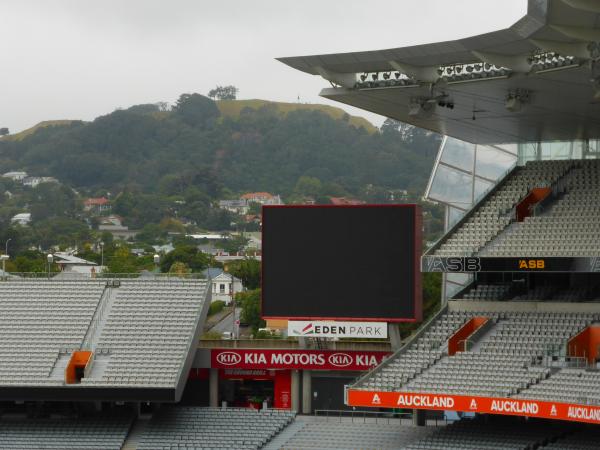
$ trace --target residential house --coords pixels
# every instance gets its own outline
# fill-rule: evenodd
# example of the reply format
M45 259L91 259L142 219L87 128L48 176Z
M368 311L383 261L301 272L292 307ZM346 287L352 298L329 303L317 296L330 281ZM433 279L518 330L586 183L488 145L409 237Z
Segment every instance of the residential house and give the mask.
M360 200L347 198L345 197L330 197L330 200L333 205L363 205L367 202Z
M249 207L249 203L245 200L223 200L219 201L219 208L224 209L228 211L233 213L243 215L248 213Z
M62 252L54 252L55 263L60 267L60 269L63 274L86 276L94 276L103 270L103 267L94 262L77 257L70 253Z
M98 227L98 231L108 231L116 238L125 240L136 237L137 231L131 230L126 226L122 225L122 217L115 215L108 216L100 218L100 223Z
M87 198L84 202L84 211L90 212L98 214L105 212L112 210L111 209L110 201L104 197L98 198Z
M12 179L13 181L17 181L21 182L22 181L28 176L27 172L21 171L10 171L12 172L7 172L2 175L2 177Z
M267 192L254 192L252 193L247 193L241 196L239 200L244 200L250 203L257 203L263 205L282 205L283 203L279 195L274 195Z
M18 224L24 226L26 226L30 224L31 220L31 213L21 213L17 214L11 218L11 224Z
M23 185L26 186L33 188L37 187L39 184L46 183L59 183L59 182L56 178L52 177L47 177L27 176L29 177L25 177L22 181Z
M205 275L211 280L212 290L212 302L219 300L223 301L227 304L231 303L232 297L235 293L242 292L244 289L242 282L239 278L235 277L219 268L210 268L204 271Z

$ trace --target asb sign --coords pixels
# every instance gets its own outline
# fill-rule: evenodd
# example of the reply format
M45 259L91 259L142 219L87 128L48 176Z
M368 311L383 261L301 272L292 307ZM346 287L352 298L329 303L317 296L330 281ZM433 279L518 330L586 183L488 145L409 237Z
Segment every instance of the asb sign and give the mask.
M294 321L290 320L288 323L288 336L295 336L321 337L332 338L337 337L342 338L387 338L388 334L387 323L377 322L352 322L330 321Z
M211 367L226 369L295 369L318 370L339 370L366 371L381 363L389 353L380 351L350 351L306 350L268 350L254 349L250 350L214 349L211 352Z
M439 410L448 410L488 414L511 415L552 419L600 424L600 406L581 405L547 401L542 401L523 399L485 397L454 395L399 392L386 392L354 390L350 389L347 393L347 404L351 406L418 409Z

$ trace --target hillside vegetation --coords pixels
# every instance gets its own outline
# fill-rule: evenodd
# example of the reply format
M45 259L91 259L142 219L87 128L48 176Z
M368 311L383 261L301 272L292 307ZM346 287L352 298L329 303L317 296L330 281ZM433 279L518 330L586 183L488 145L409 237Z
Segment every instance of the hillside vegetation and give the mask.
M231 196L243 191L268 191L287 196L293 195L298 182L303 177L308 177L318 185L312 195L361 195L367 188L404 189L422 193L439 143L438 136L414 129L409 133L393 125L374 133L366 121L353 119L341 110L321 105L315 110L309 105L282 104L258 101L222 101L217 103L199 94L184 94L170 111L160 111L157 105L137 105L125 110L118 110L87 123L79 121L46 122L28 131L0 141L0 171L26 169L30 174L54 176L68 185L87 191L108 190L116 192L126 189L148 193L185 196L192 189L198 189L212 199Z
M255 99L249 100L221 100L216 103L222 115L228 117L239 118L241 111L246 108L259 109L265 107L274 107L278 113L284 116L293 111L319 111L324 113L336 120L342 119L346 116L349 124L358 128L362 127L369 133L374 133L378 131L376 127L363 117L353 116L348 115L344 110L329 105L275 102Z

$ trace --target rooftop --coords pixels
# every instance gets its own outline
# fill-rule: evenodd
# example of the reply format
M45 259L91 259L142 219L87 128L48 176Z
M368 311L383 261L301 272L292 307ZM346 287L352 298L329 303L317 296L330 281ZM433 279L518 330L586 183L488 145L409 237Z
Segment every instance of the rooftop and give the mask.
M488 144L600 138L600 121L598 115L600 92L600 48L599 3L590 1L578 0L529 0L527 15L506 29L458 40L406 47L359 52L279 58L284 64L313 75L320 75L335 86L321 90L321 96L469 142Z

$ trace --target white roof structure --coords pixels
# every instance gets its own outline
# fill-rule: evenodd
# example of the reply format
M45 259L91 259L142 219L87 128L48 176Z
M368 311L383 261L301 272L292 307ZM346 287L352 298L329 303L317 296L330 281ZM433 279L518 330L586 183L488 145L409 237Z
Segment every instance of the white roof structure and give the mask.
M600 61L600 2L592 0L529 0L527 15L507 29L458 40L406 47L363 52L278 58L285 64L313 75L321 75L335 86L321 90L322 96L466 141L479 144L493 144L600 138Z
M55 252L54 255L57 258L56 263L63 265L88 265L97 266L98 264L94 262L86 260L64 252Z

